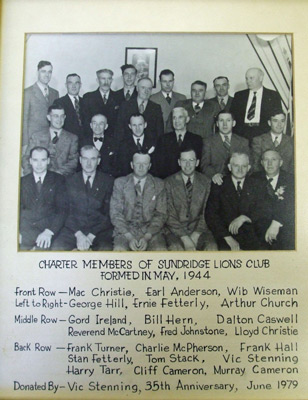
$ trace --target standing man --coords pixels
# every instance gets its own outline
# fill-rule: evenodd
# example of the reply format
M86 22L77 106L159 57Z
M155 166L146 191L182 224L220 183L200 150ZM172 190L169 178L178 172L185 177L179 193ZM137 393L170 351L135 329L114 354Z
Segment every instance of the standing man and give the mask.
M125 101L129 101L131 98L135 98L137 95L135 84L137 73L137 71L133 64L126 64L121 66L123 80L124 86L123 88L115 92L119 99L120 104Z
M106 69L101 69L96 72L97 77L97 81L99 85L98 89L92 92L86 93L83 98L84 102L85 128L87 133L91 134L90 123L93 116L97 114L101 114L105 115L108 121L108 133L113 135L118 112L120 102L118 97L115 92L111 90L111 86L113 79L113 71Z
M20 249L25 250L35 249L38 250L45 250L50 249L51 244L63 226L67 212L67 196L64 177L54 172L46 170L51 160L47 148L41 147L34 147L30 153L30 164L33 172L21 178L20 205Z
M92 117L90 125L92 131L91 135L86 135L80 140L79 145L79 149L87 145L93 146L98 150L100 157L100 161L98 165L98 169L103 172L112 176L114 176L115 172L115 166L116 152L114 140L113 136L105 132L108 128L108 122L106 117L101 114L97 114Z
M152 95L149 99L153 102L160 105L162 110L164 123L164 133L172 131L172 126L167 126L168 118L172 110L177 102L181 100L185 100L187 98L184 95L173 91L174 83L174 73L169 69L165 69L160 72L159 79L161 87L161 91Z
M58 91L48 86L51 79L53 69L52 64L48 61L40 61L37 66L38 74L37 82L33 85L25 89L24 94L23 128L23 136L22 140L23 154L30 140L34 132L35 133L41 131L49 126L46 118L48 107L52 105L55 99L59 97Z
M66 76L66 82L67 94L59 99L55 100L54 104L60 105L64 108L66 117L63 128L69 132L76 134L80 140L84 134L83 126L84 114L83 98L79 96L79 94L81 87L81 79L79 75L75 73L73 73Z
M131 251L160 250L167 250L162 230L167 217L167 210L166 195L163 181L148 174L151 164L149 155L136 153L133 157L131 165L133 172L127 176L116 179L110 205L110 210L111 220L115 228L114 233L114 250L118 251L133 250Z
M25 154L23 157L22 163L25 174L31 172L31 166L29 162L30 150L37 146L44 147L48 150L50 157L49 169L62 175L71 175L76 171L78 160L78 136L64 130L63 127L65 119L65 113L62 107L63 106L51 105L48 110L47 118L50 123L50 127L41 131L34 133L31 138Z
M180 155L180 151L182 147L190 147L195 150L198 160L201 160L202 150L202 138L198 135L192 133L187 130L187 126L190 120L186 109L182 107L175 107L171 112L174 130L159 137L153 158L154 168L154 175L163 179L175 173L180 170L180 166L178 162Z
M248 140L233 133L232 130L236 123L231 113L225 110L219 112L217 118L216 125L218 129L218 133L204 141L201 166L201 171L215 183L220 186L223 182L223 177L229 173L228 167L227 165L232 153L236 152L249 154L249 147Z
M213 85L216 93L216 97L209 99L211 101L216 102L219 106L221 110L229 111L232 103L233 97L229 96L228 91L230 87L229 80L227 77L221 76L217 76L213 81Z
M165 183L167 198L167 204L168 218L166 224L166 239L168 246L168 250L174 251L189 250L187 251L202 250L217 250L217 247L204 219L204 212L210 190L210 179L195 170L199 163L194 148L182 148L178 162L181 170L175 174L166 178Z
M281 168L288 173L294 174L294 149L293 138L284 134L284 130L286 122L286 116L282 110L273 110L268 121L268 125L270 126L270 132L261 135L254 138L252 143L253 161L253 167L254 171L262 170L261 161L261 157L265 150L274 150L279 153L283 162Z
M295 218L294 211L294 177L281 169L283 162L282 158L277 150L267 150L262 154L261 164L265 170L257 172L253 175L258 183L258 194L259 198L253 213L253 218L256 228L257 234L264 248L268 250L295 250L295 231L294 222Z
M205 219L208 226L212 232L220 250L256 250L260 248L260 244L254 230L252 222L252 215L257 199L254 179L246 176L251 168L248 155L243 153L232 153L228 167L231 173L230 175L224 177L222 185L212 183L210 195L207 204L205 212Z
M88 250L112 250L112 227L109 215L109 207L113 184L113 178L97 170L100 160L100 156L98 150L93 146L84 146L80 152L80 160L82 171L76 173L67 180L67 187L69 202L69 214L66 220L65 224L53 246L53 249L60 250L71 250L76 248L81 251Z
M238 135L248 138L250 145L254 137L262 134L268 132L268 121L273 110L276 109L281 109L281 100L279 94L275 91L268 89L263 86L263 82L264 74L262 70L258 68L249 68L246 73L246 82L248 89L237 92L235 94L230 110L233 114L237 123L235 131Z
M121 104L116 127L115 134L117 142L119 143L130 134L129 124L131 115L138 113L138 112L142 114L147 122L146 134L156 140L158 137L164 133L164 125L162 115L161 107L150 100L149 99L151 95L153 86L151 79L146 77L147 78L141 78L137 83L137 98L132 98L128 101Z

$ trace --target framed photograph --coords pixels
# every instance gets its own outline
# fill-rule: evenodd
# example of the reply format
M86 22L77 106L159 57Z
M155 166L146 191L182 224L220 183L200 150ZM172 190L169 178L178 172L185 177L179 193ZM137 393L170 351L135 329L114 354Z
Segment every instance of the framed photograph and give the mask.
M130 47L126 47L125 54L125 63L131 64L135 66L137 70L137 80L143 77L149 77L152 81L155 89L156 85L157 61L157 48L143 48L135 47L137 48Z

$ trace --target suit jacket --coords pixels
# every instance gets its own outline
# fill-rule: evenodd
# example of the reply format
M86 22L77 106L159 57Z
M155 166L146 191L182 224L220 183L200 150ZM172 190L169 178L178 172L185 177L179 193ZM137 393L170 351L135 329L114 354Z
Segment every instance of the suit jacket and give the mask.
M118 144L124 138L128 136L126 135L131 135L131 132L128 126L131 115L139 112L137 100L137 97L129 99L130 100L121 104L118 116L115 132L115 136ZM149 100L147 104L146 108L143 114L145 119L147 123L147 127L144 131L149 135L156 139L164 133L164 126L162 114L161 107Z
M86 235L92 232L96 237L98 233L110 229L111 225L109 214L110 202L114 179L108 175L101 172L97 171L89 194L87 194L85 184L83 178L82 171L80 171L68 178L67 182L67 186L69 202L69 214L64 225L74 233L80 230Z
M173 127L168 123L167 125L168 118L176 103L181 100L185 100L186 96L182 94L176 92L172 92L172 95L170 105L160 90L158 93L153 94L150 98L150 100L157 104L161 106L163 116L164 124L164 133L172 131Z
M108 128L106 131L109 135L113 135L120 103L118 94L117 96L114 91L110 90L108 100L106 104L104 104L103 98L99 89L92 92L85 93L83 97L84 109L84 124L86 133L91 134L92 132L90 127L90 123L93 116L97 114L102 114L106 116L108 123Z
M23 120L23 135L22 142L23 146L28 145L29 141L33 134L42 130L49 127L49 123L47 119L48 107L53 104L55 100L59 97L59 92L53 88L49 87L49 97L47 102L37 83L29 87L24 90L24 97Z
M134 183L133 174L127 175L129 176L117 178L115 182L110 205L110 214L112 223L115 228L114 235L123 235L131 231L131 226L134 221L134 209L136 198L136 193ZM144 227L143 225L144 233L151 233L153 236L161 231L167 218L167 209L166 194L163 181L148 174L144 187L142 198Z
M245 215L250 218L257 199L256 194L255 182L252 178L246 177L242 190L241 196L239 197L234 186L231 175L229 175L223 178L223 184L219 185L212 183L211 190L205 212L205 219L217 242L227 236L231 236L231 234L228 230L229 224L236 218L241 215Z
M127 100L126 99L124 95L124 88L120 89L116 91L115 92L115 93L118 98L119 104L120 104ZM131 97L129 98L136 98L137 96L137 91L135 87L134 90L131 94Z
M75 135L62 129L58 142L54 145L51 141L49 129L33 134L22 160L22 164L25 174L31 171L31 166L29 163L30 150L37 146L42 146L49 150L50 154L50 163L48 167L49 170L59 173L62 175L68 175L72 174L76 171L78 160L78 137Z
M76 134L80 139L84 133L83 125L84 117L84 106L82 97L78 96L79 100L80 113L81 125L79 123L75 108L68 94L60 98L55 100L54 104L60 105L64 108L66 117L63 128L69 132Z
M271 132L260 135L254 138L252 144L253 166L253 170L256 171L263 169L260 163L262 154L266 150L274 150L278 152L281 156L283 163L281 169L289 173L294 174L294 149L293 138L284 134L282 134L281 142L276 148L272 140Z
M68 209L67 199L67 195L64 177L56 173L48 171L43 182L40 193L38 193L33 173L31 173L21 178L20 205L20 231L22 235L27 235L27 231L33 227L37 228L42 231L49 229L56 235L64 224Z
M116 166L116 148L114 139L111 135L104 134L103 144L99 152L101 157L100 163L97 168L101 171L112 176L115 176ZM82 147L86 145L90 145L95 146L93 139L93 134L91 135L85 135L79 142L79 152ZM79 163L78 170L81 170L81 167Z
M218 113L220 109L219 105L214 102L207 100L204 101L203 107L197 114L195 111L192 104L192 100L188 99L176 103L175 107L184 107L188 112L190 119L189 123L187 125L187 129L191 132L200 136L205 139L213 135L214 131L214 124L215 118ZM170 115L169 119L172 117Z
M201 173L195 172L194 177L191 203L189 206L187 199L186 189L181 171L165 179L165 185L167 196L168 218L166 224L169 230L178 237L189 235L195 231L202 233L208 231L207 226L205 222L204 215L205 208L210 191L210 180Z
M229 160L230 156L233 152L243 152L249 154L249 145L248 140L233 133L232 133L231 137L231 141L230 152L224 147L223 141L219 133L216 133L215 135L204 141L203 148L201 167L203 173L211 179L215 174L220 173L224 175L228 174L227 164Z
M229 111L232 103L233 97L229 96L228 95L228 100L226 105L224 109L225 111ZM218 97L216 96L217 97L210 98L209 101L211 101L217 104L221 109Z
M267 132L268 130L268 121L270 118L271 111L275 109L282 109L280 95L275 91L263 87L263 92L261 104L260 121L259 126L255 127L250 127L245 124L245 118L247 103L249 95L249 91L248 89L240 91L235 93L234 98L232 102L230 110L233 114L236 120L236 124L234 128L234 132L241 136L245 137L251 141L254 136L257 136Z
M177 141L176 132L171 132L159 137L155 151L153 157L153 170L155 175L163 179L179 171L180 167L178 161L180 154L180 148ZM190 146L196 151L197 157L200 161L202 154L202 139L200 136L187 131L185 135L183 140L182 147Z
M116 162L117 170L116 174L118 177L127 175L131 173L132 169L130 164L135 153L138 152L138 148L133 138L132 133L130 135L124 138L120 143L117 154L117 160ZM142 153L149 153L152 158L155 149L156 141L154 138L145 134L141 150Z

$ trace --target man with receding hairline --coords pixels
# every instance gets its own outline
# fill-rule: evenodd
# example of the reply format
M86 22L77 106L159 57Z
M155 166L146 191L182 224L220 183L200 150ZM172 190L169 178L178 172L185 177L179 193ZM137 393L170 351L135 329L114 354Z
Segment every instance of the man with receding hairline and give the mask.
M237 134L248 139L251 145L253 138L267 132L268 130L268 120L273 109L282 109L280 96L276 91L268 89L263 86L263 82L264 74L262 70L258 68L251 68L247 70L245 78L248 89L243 90L235 93L230 110L232 112L237 123L234 130Z

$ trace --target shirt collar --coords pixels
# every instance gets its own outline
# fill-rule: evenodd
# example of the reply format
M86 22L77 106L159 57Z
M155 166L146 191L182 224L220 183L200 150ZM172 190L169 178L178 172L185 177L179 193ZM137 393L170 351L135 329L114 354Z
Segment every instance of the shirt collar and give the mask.
M100 89L99 90L102 97L103 99L105 95L106 99L107 97L107 101L108 100L110 92L110 89L109 91L105 93Z
M189 176L184 175L186 174L181 173L185 186L188 180L189 177L192 184L193 184L194 180L194 173L193 175L188 177Z
M77 97L77 98L79 102L79 95L75 95L75 96L70 94L67 95L70 97L70 98L74 106L75 106L75 97Z
M280 144L282 139L282 134L275 134L271 132L269 133L271 133L272 140L274 143L276 136L279 144Z
M36 184L39 180L39 178L41 178L41 182L43 183L46 175L47 173L47 171L45 171L45 172L41 174L37 174L37 173L33 171L34 179Z
M137 140L139 139L140 140L140 144L142 145L144 140L144 134L142 136L138 137L137 137L133 135L132 135L135 142L137 145Z
M198 104L201 110L203 108L204 102L204 101L200 103L195 103L197 102L192 101L193 108L195 109L195 106Z
M167 93L163 91L161 91L164 97L166 98L167 96L168 95L171 99L172 97L173 92L172 91L168 93Z
M275 189L279 178L279 172L277 175L271 178L266 175L267 180L272 179L271 184L274 189Z
M239 180L241 183L241 187L243 190L243 186L244 184L245 178L239 179L234 178L231 174L231 176L232 180L235 187L237 190L237 184Z
M48 85L44 85L39 81L37 81L37 84L40 89L44 95L45 93L45 88L47 88L47 93L49 92L49 88Z
M257 90L250 90L250 93L254 94L252 93L256 92L257 97L258 96L263 94L263 86Z
M59 129L55 129L50 127L49 130L52 137L56 136L55 135L55 132L57 132L59 138L60 134L61 135L63 128Z
M143 100L137 97L138 108L143 101L144 107L145 109L148 102L148 100Z
M83 170L82 172L83 178L85 185L88 179L88 176L90 176L90 180L89 178L90 181L92 187L93 183L96 173L96 171L91 174L86 174Z
M229 137L229 141L231 142L232 134L232 132L227 135L221 134L219 131L219 133L221 137L222 141L225 141L225 138L226 136Z

